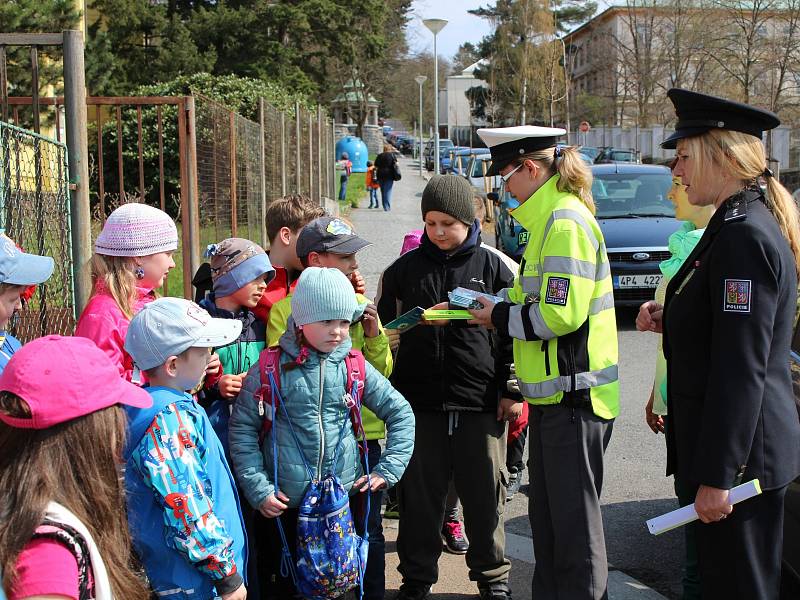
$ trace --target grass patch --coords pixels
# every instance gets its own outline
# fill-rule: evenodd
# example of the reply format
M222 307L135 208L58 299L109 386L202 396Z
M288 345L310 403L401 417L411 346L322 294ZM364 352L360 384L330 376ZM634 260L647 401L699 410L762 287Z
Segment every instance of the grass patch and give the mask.
M361 200L367 196L366 183L366 173L352 173L348 180L346 191L346 196L344 201L339 201L339 205L340 213L344 215L348 214L351 208L358 208ZM339 190L337 182L337 199Z

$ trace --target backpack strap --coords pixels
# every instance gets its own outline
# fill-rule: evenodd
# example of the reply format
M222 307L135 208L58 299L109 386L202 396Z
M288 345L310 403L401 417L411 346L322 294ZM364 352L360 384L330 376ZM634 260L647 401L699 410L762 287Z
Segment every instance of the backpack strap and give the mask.
M280 379L279 370L281 351L280 346L273 346L262 351L259 356L259 372L261 385L256 395L259 416L262 417L262 427L259 436L259 442L261 445L272 427L272 420L267 418L265 400L268 405L277 407L277 404L280 400L280 395L273 394L269 376L271 373L280 393Z
M361 436L365 440L361 418L361 399L365 390L366 368L366 363L364 355L360 351L351 349L345 358L345 363L347 371L347 381L346 388L354 402L349 404L351 421L353 425L353 430L357 439Z
M95 597L94 583L91 577L92 566L89 547L83 536L71 526L45 518L42 523L34 532L31 539L47 539L56 541L66 547L74 555L78 568L79 593L78 600L89 600Z
M351 349L345 359L347 371L347 387L351 402L349 402L350 416L355 436L359 449L368 485L370 481L368 450L368 442L363 425L361 411L362 403L361 399L365 390L366 372L366 361L362 352ZM364 541L369 538L369 520L371 493L369 490L362 495L364 504ZM366 570L366 560L362 561L361 555L359 555L359 582L360 596L363 600L364 578Z

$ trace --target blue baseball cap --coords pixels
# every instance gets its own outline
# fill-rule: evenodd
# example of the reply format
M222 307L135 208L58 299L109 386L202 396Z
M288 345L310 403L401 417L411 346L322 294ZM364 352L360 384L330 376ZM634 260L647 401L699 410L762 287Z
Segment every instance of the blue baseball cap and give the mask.
M193 302L180 298L164 297L147 304L134 316L129 325L124 346L126 351L130 354L138 368L144 371L164 364L170 356L177 356L192 347L203 347L210 348L224 346L233 342L238 338L242 330L242 322L237 319L212 318L208 312Z
M35 255L22 252L11 239L4 234L0 234L0 283L28 286L39 284L45 281L51 276L54 269L54 262L51 257Z

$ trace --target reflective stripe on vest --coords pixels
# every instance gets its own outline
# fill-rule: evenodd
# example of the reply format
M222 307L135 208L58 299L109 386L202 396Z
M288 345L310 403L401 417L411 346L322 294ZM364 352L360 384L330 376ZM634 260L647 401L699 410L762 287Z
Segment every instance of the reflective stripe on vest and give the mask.
M576 388L572 388L573 375L561 376L536 383L527 383L517 379L518 384L522 395L528 398L542 398L552 396L559 392L568 392L590 388L612 383L618 380L618 365L612 365L596 371L578 373L574 377Z
M540 259L548 234L556 219L570 219L584 229L596 252L597 261L594 263L569 257L557 256L551 256L545 257L544 262L538 264L538 274L533 276L520 275L520 283L523 293L540 295L542 284L542 274L546 272L553 272L577 276L599 282L611 275L610 264L607 259L605 243L599 243L593 231L581 214L577 211L569 209L561 209L553 212L548 220L541 239L542 243L539 253Z

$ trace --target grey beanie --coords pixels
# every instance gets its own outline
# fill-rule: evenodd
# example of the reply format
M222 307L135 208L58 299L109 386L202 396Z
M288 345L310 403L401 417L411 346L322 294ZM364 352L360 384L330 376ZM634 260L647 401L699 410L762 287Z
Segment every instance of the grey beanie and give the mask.
M469 226L473 224L475 217L474 194L470 184L462 177L455 175L433 175L422 193L421 207L423 220L428 211L438 211L450 215Z
M339 269L310 267L303 270L291 298L292 317L296 325L301 326L309 323L328 320L346 320L353 322L359 319L366 308L366 304L359 304L353 286L346 276Z

